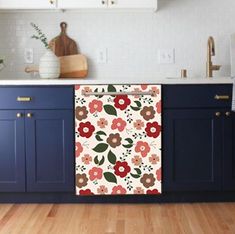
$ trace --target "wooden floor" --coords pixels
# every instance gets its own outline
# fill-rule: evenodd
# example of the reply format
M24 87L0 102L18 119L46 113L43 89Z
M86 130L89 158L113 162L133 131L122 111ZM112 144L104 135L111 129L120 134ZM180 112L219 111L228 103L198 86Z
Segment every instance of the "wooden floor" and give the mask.
M154 233L158 234L162 233L171 234L183 233L188 234L201 234L199 233L212 234L235 233L235 203L214 203L206 204L154 204L148 205L144 204L136 205L104 205L72 204L58 205L48 204L42 205L36 204L26 205L0 204L0 234L10 233L15 234L19 233L26 234L42 233L63 234L71 233L80 234L149 234Z

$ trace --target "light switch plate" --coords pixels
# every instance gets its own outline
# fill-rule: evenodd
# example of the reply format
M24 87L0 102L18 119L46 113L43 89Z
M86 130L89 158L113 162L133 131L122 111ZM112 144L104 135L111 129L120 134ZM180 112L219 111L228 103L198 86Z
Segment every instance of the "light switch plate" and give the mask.
M175 62L175 49L160 49L158 52L158 63L161 64L174 64Z
M24 51L24 57L25 63L30 64L32 64L34 60L34 58L33 49L31 48L26 48Z
M108 53L107 48L99 48L101 49L97 49L97 63L100 64L106 64L108 59Z

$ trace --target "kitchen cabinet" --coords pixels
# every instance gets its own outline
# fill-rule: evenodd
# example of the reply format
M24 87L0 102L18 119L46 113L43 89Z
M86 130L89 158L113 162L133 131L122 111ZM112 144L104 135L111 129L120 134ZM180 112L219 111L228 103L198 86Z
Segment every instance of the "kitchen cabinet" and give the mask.
M164 144L164 191L210 191L235 190L235 180L234 171L235 167L234 160L234 145L235 137L233 133L235 129L233 116L230 111L231 109L231 96L232 94L231 85L180 85L178 86L165 86L164 93L166 97L164 101L164 134L163 138Z
M161 194L161 85L93 85L89 86L83 85L75 87L75 103L76 135L75 139L76 143L76 195L110 195L143 194Z
M157 0L79 0L58 0L58 8L63 9L73 9L92 8L111 9L149 9L157 9Z
M41 1L33 0L20 0L22 1L14 0L0 0L0 9L55 9L57 6L57 1L55 0L39 0Z
M0 164L0 192L66 192L74 190L74 167L73 118L73 88L55 88L41 88L37 87L21 88L0 88L0 97L2 98L0 102L0 125L1 129L0 138ZM19 110L9 110L17 107ZM8 110L3 110L7 105Z

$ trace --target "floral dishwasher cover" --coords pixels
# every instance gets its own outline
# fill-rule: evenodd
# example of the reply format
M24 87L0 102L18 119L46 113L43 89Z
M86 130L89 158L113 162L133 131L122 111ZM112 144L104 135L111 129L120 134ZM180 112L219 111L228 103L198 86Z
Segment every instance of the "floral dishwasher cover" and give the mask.
M161 193L161 85L82 85L75 87L75 129L76 151L76 195L120 195L147 194L152 195Z

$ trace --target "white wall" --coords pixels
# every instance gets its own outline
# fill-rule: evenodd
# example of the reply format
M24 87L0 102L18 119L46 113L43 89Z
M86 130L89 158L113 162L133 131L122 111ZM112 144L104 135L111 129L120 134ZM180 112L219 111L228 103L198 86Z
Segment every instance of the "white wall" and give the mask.
M82 53L89 57L90 72L89 77L96 79L107 79L117 77L121 79L129 78L134 80L137 77L155 78L169 76L179 76L181 67L188 69L189 76L197 77L205 75L206 51L206 46L208 35L214 36L216 44L216 55L214 62L222 65L221 71L216 73L216 76L230 76L230 57L229 44L230 34L235 32L235 0L159 0L159 10L156 14L149 12L107 12L91 11L87 12L45 13L0 13L0 55L6 56L7 68L0 73L1 78L13 77L20 78L29 76L23 73L25 65L23 59L24 48L34 48L35 56L35 63L37 63L44 50L40 43L31 39L32 30L29 26L30 22L35 22L47 33L49 38L56 36L59 32L59 22L66 21L69 25L68 34L78 42ZM165 48L175 48L175 64L169 65L162 65L158 64L158 50ZM108 48L108 64L96 64L96 49L104 47Z

